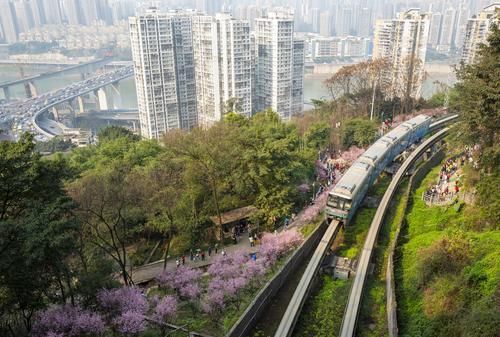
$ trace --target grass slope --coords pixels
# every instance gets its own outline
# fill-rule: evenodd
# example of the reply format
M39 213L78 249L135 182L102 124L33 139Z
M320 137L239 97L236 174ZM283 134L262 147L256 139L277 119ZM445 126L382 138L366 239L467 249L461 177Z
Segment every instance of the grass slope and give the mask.
M476 336L487 337L500 336L500 238L500 231L494 230L479 232L472 231L465 225L473 209L469 206L460 208L452 207L427 207L421 198L422 194L435 180L440 169L438 166L429 173L410 199L411 205L406 217L407 226L402 231L402 242L397 255L395 266L398 307L398 319L400 336L410 337L459 336Z

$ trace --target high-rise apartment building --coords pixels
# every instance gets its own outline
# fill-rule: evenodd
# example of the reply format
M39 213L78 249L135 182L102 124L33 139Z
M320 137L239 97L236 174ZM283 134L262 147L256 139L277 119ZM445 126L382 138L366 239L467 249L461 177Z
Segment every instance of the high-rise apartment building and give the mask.
M6 43L14 43L17 41L18 35L17 21L15 20L13 4L9 1L0 1L0 22L3 34L3 38Z
M487 38L490 32L491 26L494 21L498 22L498 17L495 11L500 7L500 3L496 3L486 7L476 16L469 19L467 24L462 53L461 61L466 64L471 64L475 62L478 56L478 52L481 45L487 42Z
M81 11L81 5L79 0L64 0L62 4L64 4L63 5L66 21L68 24L73 25L83 24L84 20Z
M430 14L420 12L418 9L411 9L407 11L399 14L396 19L388 20L378 20L376 26L374 40L373 58L387 58L391 65L390 69L385 75L386 84L391 97L404 97L409 96L418 99L421 94L421 89L424 73L425 58L429 33Z
M235 19L226 13L218 13L215 17L203 15L193 17L193 22L192 26L197 98L198 124L202 127L208 127L221 120L226 112L230 110L250 117L252 112L252 76L250 26L248 21Z
M332 32L332 17L329 11L325 11L320 14L319 25L319 34L324 37L330 37Z
M48 24L61 24L62 22L62 17L60 4L59 0L42 0L42 5L45 21Z
M151 9L147 11L129 19L132 51L141 130L142 135L147 138L158 139L167 131L178 128L190 129L197 124L196 105L196 88L194 66L194 58L191 27L192 23L193 12L180 11L160 12L155 9Z
M255 26L256 78L255 99L256 105L253 110L260 111L271 108L279 114L282 119L289 119L293 114L302 113L304 104L297 105L297 101L303 97L303 88L299 85L303 82L304 42L294 41L294 24L293 13L284 9L276 9L268 12L267 16L256 19Z
M457 11L456 28L454 39L454 44L455 48L462 48L464 41L467 23L470 13L469 9L465 1L462 1L459 6Z
M431 14L430 25L429 37L428 40L429 44L432 48L436 48L438 46L440 37L441 29L442 15L440 12L436 12Z
M17 25L18 32L20 33L29 31L34 25L33 18L29 1L23 0L14 0L13 3L14 12Z
M455 30L456 16L456 9L449 7L444 11L442 20L440 36L439 43L436 49L440 52L447 53L451 51L452 45Z

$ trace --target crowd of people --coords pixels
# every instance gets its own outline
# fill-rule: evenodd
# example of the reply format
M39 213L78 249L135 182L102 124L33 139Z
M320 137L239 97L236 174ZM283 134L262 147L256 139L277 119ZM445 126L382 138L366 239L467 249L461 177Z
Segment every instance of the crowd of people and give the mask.
M439 202L450 200L460 192L461 188L459 169L468 163L470 165L477 170L478 164L474 159L473 156L474 149L469 147L465 147L465 151L461 155L448 159L442 166L439 175L438 182L427 190L424 195L424 199L430 203Z

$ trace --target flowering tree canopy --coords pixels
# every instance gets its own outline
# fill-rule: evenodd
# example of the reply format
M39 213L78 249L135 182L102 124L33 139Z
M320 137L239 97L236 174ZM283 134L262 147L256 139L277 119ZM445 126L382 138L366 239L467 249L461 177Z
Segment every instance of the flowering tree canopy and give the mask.
M178 305L177 298L174 296L169 295L162 298L163 299L158 299L154 311L153 318L159 321L164 322L169 320L175 316L177 312L177 307Z
M164 271L157 279L161 285L167 286L176 291L177 295L182 298L191 299L197 298L200 294L200 290L198 282L202 275L202 272L198 269L185 266L180 266L173 271L168 270Z
M63 306L55 307L39 313L36 318L32 333L37 337L50 337L63 336L67 337L80 336L97 336L103 333L105 329L104 321L99 314L90 311L84 310L79 307L70 305L65 305Z
M149 307L146 296L136 287L123 287L109 290L105 289L99 292L97 296L100 305L112 316L116 316L131 311L145 314Z
M353 163L356 160L363 154L365 150L356 146L351 146L349 149L349 150L343 152L341 156L343 159L347 161L349 165Z

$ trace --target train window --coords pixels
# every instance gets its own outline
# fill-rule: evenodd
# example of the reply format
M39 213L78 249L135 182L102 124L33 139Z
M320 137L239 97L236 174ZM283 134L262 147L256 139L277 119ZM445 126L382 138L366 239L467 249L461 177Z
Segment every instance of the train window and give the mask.
M330 197L328 201L328 205L334 208L339 208L339 198L337 197Z

